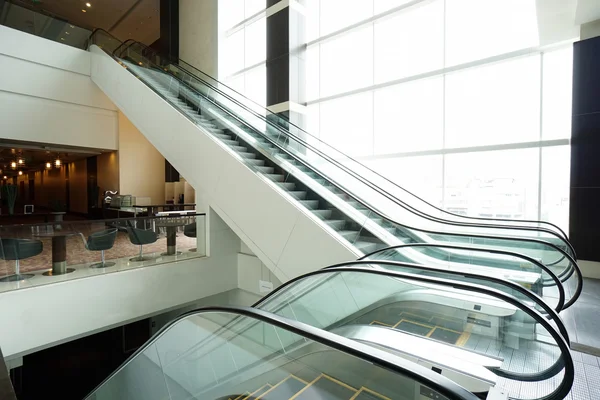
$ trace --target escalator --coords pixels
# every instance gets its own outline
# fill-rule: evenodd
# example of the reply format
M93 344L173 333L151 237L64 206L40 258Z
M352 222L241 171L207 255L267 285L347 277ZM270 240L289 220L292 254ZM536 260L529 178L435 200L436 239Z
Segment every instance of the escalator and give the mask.
M121 43L98 30L91 38L92 78L159 150L195 187L207 190L210 204L263 261L283 280L299 275L312 267L347 260L391 246L415 244L444 244L493 249L504 253L492 256L483 252L450 251L444 246L431 247L420 253L427 261L409 260L420 264L449 259L448 252L459 263L519 270L519 263L512 254L517 253L543 264L559 278L568 293L564 308L572 305L581 292L581 276L572 248L564 236L548 225L528 226L480 224L441 220L417 211L352 171L322 149L324 145L282 129L280 120L272 122L273 117L246 107L247 100L226 90L221 84L200 79L176 64L148 52L147 47L135 42ZM320 249L310 254L311 260L299 261L305 247ZM270 220L268 232L262 224Z
M529 296L530 306L507 293L522 287L498 279L493 290L483 276L461 281L397 271L405 265L388 261L386 269L376 262L363 261L313 272L286 283L250 308L209 307L184 315L162 330L92 393L88 399L384 399L507 399L501 396L514 380L522 387L529 387L533 397L520 392L508 393L512 399L562 399L570 390L574 377L573 363L559 318L541 299ZM543 309L549 318L545 318L536 308Z

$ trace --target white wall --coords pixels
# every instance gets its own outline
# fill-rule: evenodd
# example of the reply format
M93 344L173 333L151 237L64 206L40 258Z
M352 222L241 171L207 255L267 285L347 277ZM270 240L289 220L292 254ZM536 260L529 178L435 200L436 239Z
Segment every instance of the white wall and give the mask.
M207 225L210 239L210 257L129 270L0 293L0 343L5 359L15 358L80 337L183 306L205 297L237 288L237 253L239 249L239 239L214 212L209 212Z
M0 26L0 106L0 138L105 149L117 149L118 126L116 108L103 92L90 80L90 53L2 26Z
M218 0L179 0L179 31L180 45L179 57L184 61L213 77L217 78L218 69Z

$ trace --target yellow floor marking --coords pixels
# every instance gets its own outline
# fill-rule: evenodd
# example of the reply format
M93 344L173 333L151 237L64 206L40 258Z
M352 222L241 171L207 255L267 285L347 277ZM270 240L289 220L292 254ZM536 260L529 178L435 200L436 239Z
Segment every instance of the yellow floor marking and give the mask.
M245 392L234 399L232 400L238 400L243 398L243 396L247 396L246 397L251 393L247 391Z
M267 386L270 388L273 386L268 383L262 386L258 389L244 397L244 400L247 399L251 397L262 390L264 388Z
M373 321L368 325L372 325L377 324L385 326L392 327L392 325L383 323L379 321L373 320L375 321Z
M312 381L298 392L288 400L292 400L299 396L299 395L305 391L311 386L324 375L322 374L318 376Z
M359 391L352 397L348 400L354 400L358 397L361 392L366 392L371 394L382 399L387 400L391 400L391 399L376 392L370 389L363 386L364 387L361 387Z
M464 347L469 339L471 334L472 324L468 324L465 328L465 333L464 331L456 342L455 345L460 347Z
M322 374L323 377L330 380L339 385L347 388L353 391L356 391L357 389L349 385L334 378L328 375L324 374Z
M409 320L403 319L402 319L395 325L392 327L394 328L398 327L402 322L406 322L421 326L432 329L433 327L433 326Z
M301 382L305 384L309 384L310 383L305 380L300 378L293 374L291 374L291 378L292 377Z
M267 394L272 391L280 385L284 383L286 381L292 378L299 380L304 383L305 381L299 379L292 375L289 375L289 376L282 380L280 382L273 386L268 390L258 397L256 400L258 400L262 398Z

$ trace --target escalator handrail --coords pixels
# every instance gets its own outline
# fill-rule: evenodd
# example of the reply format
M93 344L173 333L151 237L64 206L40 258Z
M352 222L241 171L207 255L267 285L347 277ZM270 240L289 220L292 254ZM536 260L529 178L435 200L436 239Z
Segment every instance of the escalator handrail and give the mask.
M188 312L176 318L163 327L148 341L134 352L128 359L97 386L86 398L88 398L128 365L136 357L157 341L164 333L180 321L191 316L207 313L219 313L236 314L241 317L247 317L293 333L338 351L358 358L411 379L436 391L452 400L477 400L476 396L452 381L424 367L381 350L377 351L371 347L300 322L287 319L278 315L250 307L228 306L207 306Z
M548 233L564 242L575 257L575 251L567 238L557 234L557 232L541 227L510 226L478 224L444 220L427 214L405 203L383 189L375 185L370 182L330 157L295 135L290 132L286 131L280 126L275 124L267 118L257 114L235 99L185 69L177 65L180 69L193 78L199 81L220 95L241 107L255 116L262 119L271 126L286 135L292 135L294 139L329 162L335 165L351 176L394 203L412 213L435 222L458 226L469 226L479 228L486 228L501 229L544 232ZM145 50L150 50L153 54L168 60L173 58L161 55L153 49L142 43L130 39L123 43L121 52L125 51L130 47L134 45L139 45ZM112 55L117 57L117 51L115 50ZM324 145L330 148L330 146L321 141ZM540 221L536 223L545 223L545 221ZM346 157L345 153L339 153ZM143 57L149 58L142 53ZM350 158L353 162L358 162ZM128 41L129 45L125 46Z
M568 241L568 237L564 231L556 225L546 221L524 220L516 220L497 218L489 218L465 216L457 215L437 207L397 184L349 156L338 151L324 142L289 121L289 120L272 113L267 109L257 104L253 101L209 75L193 66L181 59L170 56L164 56L145 44L138 42L138 43L161 57L176 63L181 69L201 81L215 90L221 92L219 89L215 89L213 85L207 82L186 69L182 67L178 64L183 63L207 77L211 80L218 83L246 101L252 103L257 107L265 111L265 117L256 113L245 105L223 93L220 94L227 97L248 111L265 120L266 122L280 130L285 128L272 123L266 115L276 115L286 123L305 134L318 141L323 145L340 154L374 174L413 197L433 208L444 213L455 217L475 220L490 221L518 222L534 224L546 224L553 227L561 234L562 238ZM507 228L508 226L489 224L462 223L458 221L449 221L439 218L439 220L447 223L454 222L468 226L484 226L502 228ZM295 139L300 141L312 150L317 151L288 129L287 133L293 135ZM526 227L514 226L515 229L529 228L547 230L540 227ZM429 215L409 205L406 206L424 215ZM557 233L551 230L548 232ZM429 216L436 219L437 217ZM396 197L390 194L391 197Z
M506 279L477 274L475 273L461 272L449 270L442 270L432 267L416 264L386 260L356 260L337 264L326 267L318 271L323 271L332 270L348 272L352 270L362 270L352 267L357 265L360 269L362 265L382 265L397 266L445 273L451 275L462 276L498 284L520 293L539 306L546 312L549 318L555 322L560 333L570 346L570 340L568 332L558 312L548 305L541 297L520 285Z
M574 259L562 249L552 243L547 242L539 239L525 238L516 238L501 236L476 235L472 234L447 232L440 232L428 230L420 228L416 228L403 224L397 222L393 219L380 212L374 210L368 205L354 195L349 193L347 190L337 185L334 180L328 177L323 172L314 170L314 168L303 160L290 153L284 148L267 136L263 136L267 140L277 147L283 152L295 159L314 172L324 177L340 190L368 209L382 218L392 222L397 225L402 227L421 232L431 234L465 237L470 238L478 238L505 241L516 241L540 244L544 246L549 246L562 254L558 261L566 256L574 263ZM250 126L244 121L211 99L206 99L226 113L251 129L262 135L254 127ZM192 93L197 92L197 89L189 88ZM187 84L178 80L183 85L188 87ZM173 79L179 79L170 75ZM113 57L118 60L117 56ZM128 70L132 73L134 71ZM187 116L184 112L183 115Z
M559 293L559 297L556 312L559 312L566 308L565 305L565 291L561 281L554 272L534 258L518 253L501 250L463 246L444 244L411 243L411 244L396 245L374 251L358 258L359 261L366 260L371 257L389 250L393 250L405 248L426 247L430 247L445 248L459 250L482 252L505 255L523 259L535 265L548 274L555 284ZM578 287L576 291L581 292L583 286L581 281L578 281Z
M556 400L563 399L569 392L574 380L574 367L569 345L564 337L537 311L525 305L519 300L512 296L498 290L475 284L455 281L443 278L437 278L394 271L377 270L361 267L347 267L358 262L351 261L327 267L335 271L337 266L345 266L348 272L363 272L396 278L405 279L446 286L468 291L472 291L500 299L514 306L528 315L539 324L544 327L556 342L562 354L553 365L544 371L537 373L517 373L496 369L491 369L495 373L506 378L527 381L537 381L544 380L556 375L564 368L565 374L558 388L552 393L538 400ZM283 290L290 285L302 279L328 271L324 269L315 271L293 278L268 294L251 307L258 307L265 301ZM365 262L358 264L377 264L377 261Z

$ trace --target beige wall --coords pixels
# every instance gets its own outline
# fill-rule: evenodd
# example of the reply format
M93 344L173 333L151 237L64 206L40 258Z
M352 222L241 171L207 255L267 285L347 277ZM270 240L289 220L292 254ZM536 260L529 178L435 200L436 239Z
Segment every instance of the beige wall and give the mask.
M580 30L580 39L583 40L591 38L600 36L600 20L596 20L591 22L587 23L581 25Z
M104 153L97 156L97 180L99 188L99 192L100 198L105 190L119 190L119 167L118 152L112 152L108 153Z
M74 212L87 214L88 210L87 181L87 159L82 159L68 164L69 172L69 195L70 201L69 206L69 211Z
M131 122L127 118L123 113L119 112L119 147L118 156L119 178L119 194L128 194L140 197L150 197L152 202L157 202L162 204L165 198L165 159L156 149Z
M180 46L179 55L182 60L188 63L211 76L217 78L218 70L218 0L179 0L179 30Z

